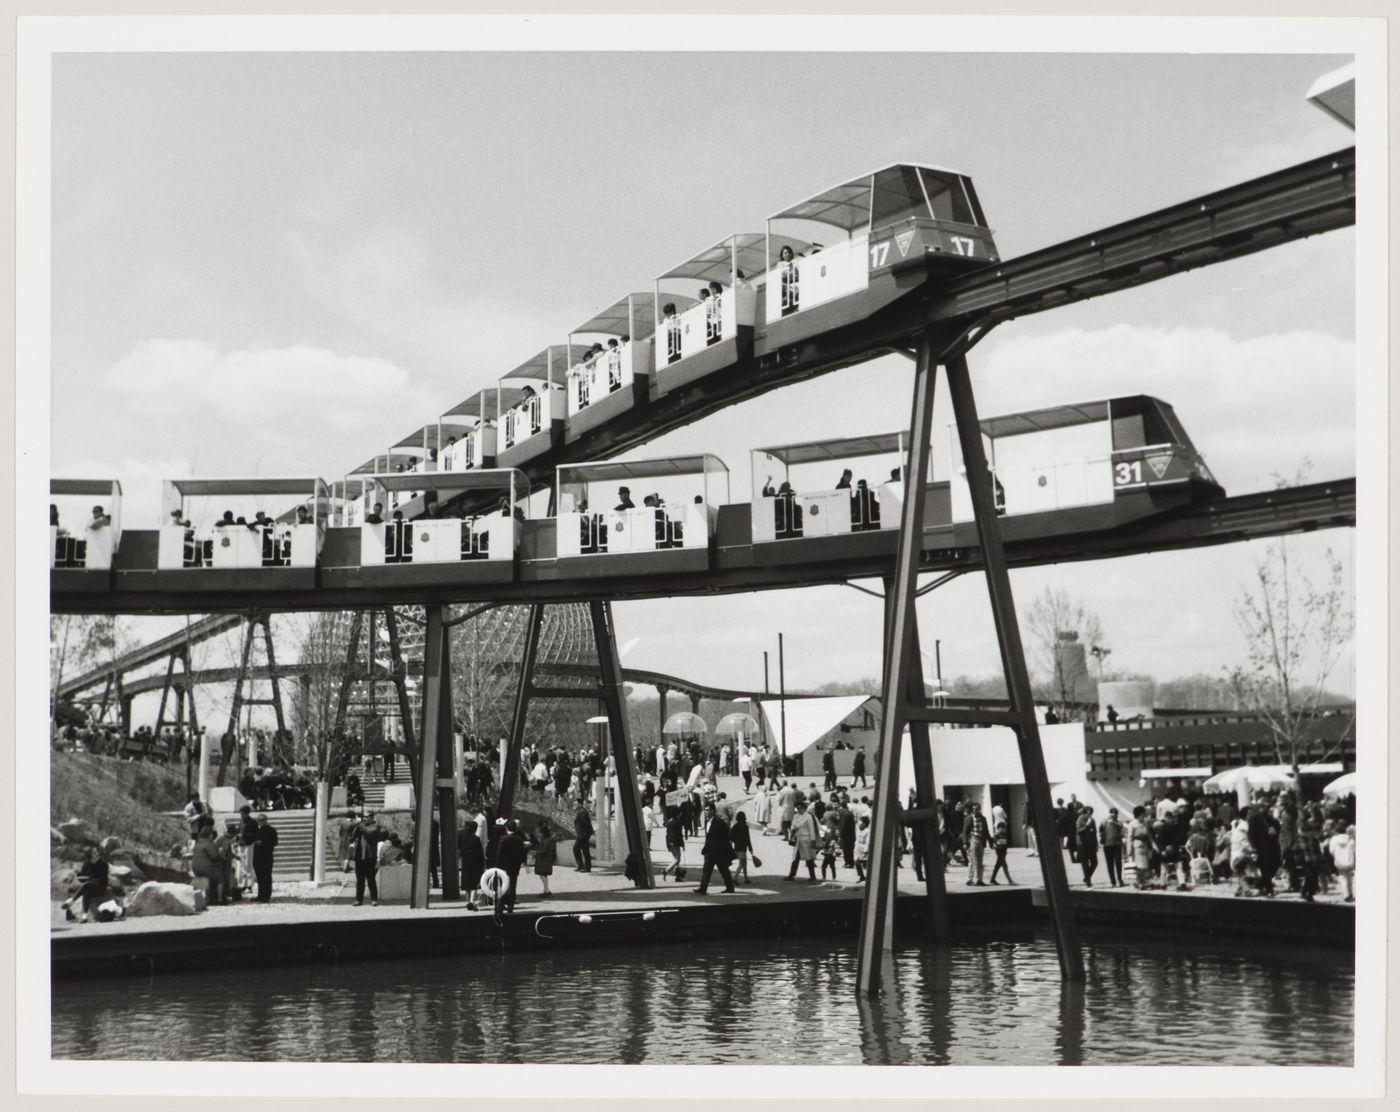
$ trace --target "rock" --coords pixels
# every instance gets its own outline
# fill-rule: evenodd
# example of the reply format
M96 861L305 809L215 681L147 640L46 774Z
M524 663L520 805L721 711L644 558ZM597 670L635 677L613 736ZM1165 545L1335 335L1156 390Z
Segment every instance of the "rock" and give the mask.
M82 846L65 843L57 848L53 855L60 860L73 862L86 860L86 851Z
M111 854L121 850L121 842L116 836L109 836L101 840L101 847L104 853Z
M51 827L50 838L51 848L62 845L67 841L64 836L56 827Z
M83 845L93 841L90 830L86 823L76 818L72 818L58 825L57 830L68 844Z
M128 902L126 914L130 917L140 917L160 915L190 916L197 913L193 890L190 885L152 881L147 881L140 886Z

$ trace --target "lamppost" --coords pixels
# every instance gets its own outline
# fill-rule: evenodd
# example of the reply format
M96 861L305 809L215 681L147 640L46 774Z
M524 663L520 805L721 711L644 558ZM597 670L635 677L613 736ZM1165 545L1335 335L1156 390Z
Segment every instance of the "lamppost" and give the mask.
M1104 658L1111 654L1112 649L1096 645L1091 647L1090 653L1097 661L1099 676L1099 682L1103 683L1103 666Z

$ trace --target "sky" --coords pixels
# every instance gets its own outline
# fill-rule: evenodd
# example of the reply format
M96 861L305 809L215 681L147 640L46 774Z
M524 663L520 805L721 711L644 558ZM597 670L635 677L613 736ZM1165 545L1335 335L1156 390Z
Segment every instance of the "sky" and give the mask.
M1354 134L1305 101L1312 81L1350 59L1326 54L560 53L60 54L52 67L52 473L122 479L126 529L158 524L161 480L184 475L320 475L332 480L483 387L629 291L649 291L654 276L734 231L761 231L766 216L830 185L894 161L949 166L971 174L1005 259L1352 145ZM1347 229L998 327L968 357L982 415L1141 392L1169 401L1228 494L1263 490L1306 467L1312 481L1356 474L1355 233ZM824 588L618 605L620 636L640 639L625 663L720 685L755 685L782 631L789 688L879 675L880 602L846 587ZM1264 546L1257 543L1013 572L1020 607L1046 588L1066 590L1100 615L1112 669L1170 678L1239 664L1244 646L1230 609ZM751 448L907 426L912 375L908 362L888 356L735 406L654 441L634 457L712 451L731 467L733 501L748 501ZM996 642L980 576L963 576L919 603L924 645L940 641L944 675L997 673ZM1352 575L1353 533L1331 530L1290 540L1296 560L1317 578L1328 548ZM946 468L949 412L942 390L935 406L935 469ZM1348 653L1330 686L1351 693L1353 660Z

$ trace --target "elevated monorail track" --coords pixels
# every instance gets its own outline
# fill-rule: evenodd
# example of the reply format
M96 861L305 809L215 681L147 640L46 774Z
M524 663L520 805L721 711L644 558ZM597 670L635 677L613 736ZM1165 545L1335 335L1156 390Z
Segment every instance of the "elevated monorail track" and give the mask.
M267 580L259 568L236 573L236 583L218 589L169 591L130 589L51 593L51 609L56 613L244 613L251 610L280 612L459 603L556 603L744 593L887 577L898 534L889 530L828 538L820 547L810 541L785 549L802 559L780 563L785 544L751 544L748 504L722 507L710 568L612 577L562 577L555 561L542 553L530 560L531 541L546 536L542 522L528 523L514 580L487 584L468 580L388 586L361 582L358 568L320 568L312 589L270 590L259 586ZM1053 535L1026 535L1023 521L1005 518L1006 554L1011 567L1038 566L1236 542L1355 525L1355 480L1346 479L1194 503L1118 527L1073 530ZM978 570L981 560L971 524L925 529L921 571ZM1073 522L1075 511L1063 511L1066 522Z

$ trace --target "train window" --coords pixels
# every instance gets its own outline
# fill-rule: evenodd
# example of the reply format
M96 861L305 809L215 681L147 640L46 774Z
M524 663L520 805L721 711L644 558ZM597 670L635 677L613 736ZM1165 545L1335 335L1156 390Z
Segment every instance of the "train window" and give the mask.
M1121 450L1145 447L1147 443L1144 437L1144 427L1143 418L1140 413L1120 413L1115 410L1113 421L1112 443L1115 450Z
M968 195L959 176L935 172L925 169L922 174L924 184L935 219L971 224L981 224L971 206Z
M875 176L872 207L871 227L886 226L908 217L928 217L928 207L919 179L918 169L911 166L898 166L882 171Z

